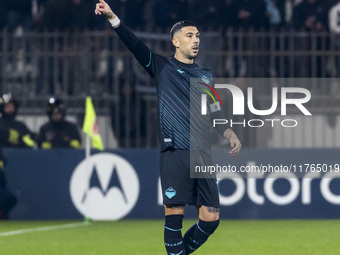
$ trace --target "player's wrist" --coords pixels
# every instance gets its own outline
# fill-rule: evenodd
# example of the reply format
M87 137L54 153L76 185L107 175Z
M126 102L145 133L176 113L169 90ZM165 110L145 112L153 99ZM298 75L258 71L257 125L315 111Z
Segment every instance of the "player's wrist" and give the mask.
M108 18L108 20L113 28L117 28L120 24L120 20L117 15L114 15L113 12L111 17L113 18Z
M223 135L226 139L230 140L233 136L237 137L235 133L229 128L227 129L226 129Z

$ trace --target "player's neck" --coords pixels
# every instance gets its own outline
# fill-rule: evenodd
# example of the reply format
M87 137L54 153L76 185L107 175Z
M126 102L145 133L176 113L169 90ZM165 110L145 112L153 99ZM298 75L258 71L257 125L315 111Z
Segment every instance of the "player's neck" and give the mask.
M174 58L180 62L187 64L192 64L194 63L194 59L189 59L186 57L180 54L179 54L176 52L174 56Z

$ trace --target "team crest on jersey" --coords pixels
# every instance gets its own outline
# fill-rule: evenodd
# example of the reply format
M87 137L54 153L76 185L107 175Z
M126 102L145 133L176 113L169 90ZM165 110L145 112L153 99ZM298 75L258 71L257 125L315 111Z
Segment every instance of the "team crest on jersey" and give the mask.
M204 83L209 84L210 83L210 79L208 79L204 74L201 78Z

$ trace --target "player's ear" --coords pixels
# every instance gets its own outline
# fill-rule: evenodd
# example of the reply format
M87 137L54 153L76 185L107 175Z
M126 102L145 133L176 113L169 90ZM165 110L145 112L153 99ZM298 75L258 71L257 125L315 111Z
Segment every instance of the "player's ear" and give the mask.
M176 49L177 48L179 47L179 43L178 39L174 37L172 40L172 43Z

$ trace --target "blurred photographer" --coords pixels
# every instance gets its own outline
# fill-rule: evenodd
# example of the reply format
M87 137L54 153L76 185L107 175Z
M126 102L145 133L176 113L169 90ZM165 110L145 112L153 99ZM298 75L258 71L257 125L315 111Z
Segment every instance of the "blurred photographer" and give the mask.
M40 128L40 130L37 141L39 147L44 149L59 148L71 148L78 149L81 143L81 139L80 134L78 128L75 124L70 122L65 119L66 108L64 102L60 99L54 98L50 98L47 104L46 111L47 116L49 117L49 121Z
M13 97L10 93L3 95L0 100L0 111L1 115L0 120L0 128L8 129L9 135L8 139L6 140L1 139L0 144L1 147L24 148L34 148L35 144L34 138L35 136L28 128L24 122L16 120L15 118L17 114L19 106L17 101Z

